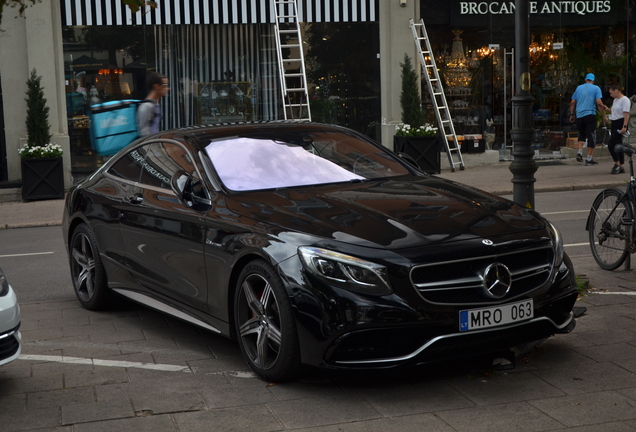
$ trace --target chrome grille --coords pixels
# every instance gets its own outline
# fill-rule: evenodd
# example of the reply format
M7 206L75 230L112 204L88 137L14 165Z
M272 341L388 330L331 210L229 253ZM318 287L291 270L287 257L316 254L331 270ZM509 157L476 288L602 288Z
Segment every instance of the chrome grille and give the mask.
M498 262L507 266L512 275L512 282L510 292L500 301L506 301L525 294L546 283L551 273L552 264L554 259L554 252L550 246L516 252L426 264L414 267L411 271L411 282L423 298L431 303L459 305L476 305L488 303L492 303L493 299L487 299L478 293L482 283L483 272L491 263Z

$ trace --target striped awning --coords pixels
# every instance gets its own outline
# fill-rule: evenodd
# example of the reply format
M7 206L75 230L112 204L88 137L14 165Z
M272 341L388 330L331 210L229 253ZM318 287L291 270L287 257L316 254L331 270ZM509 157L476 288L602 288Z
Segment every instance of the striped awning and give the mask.
M253 24L273 22L270 0L157 0L158 7L152 11L149 7L145 10L133 14L121 0L61 0L63 25L69 26L78 25L141 25L206 24ZM298 0L299 22L362 22L377 21L379 12L379 0Z

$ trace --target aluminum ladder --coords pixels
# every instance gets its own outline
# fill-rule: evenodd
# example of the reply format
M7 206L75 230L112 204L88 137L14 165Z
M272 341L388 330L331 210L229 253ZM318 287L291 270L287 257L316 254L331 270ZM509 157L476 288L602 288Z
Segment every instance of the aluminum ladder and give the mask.
M311 116L307 86L307 82L300 27L298 20L298 10L296 0L271 0L272 10L275 21L275 34L279 71L280 84L283 103L284 120L311 121ZM289 50L285 54L284 50Z
M415 44L418 51L423 73L426 79L434 111L441 134L451 169L454 173L456 165L460 170L464 170L464 163L451 115L445 95L442 82L436 65L430 42L423 19L421 19L419 23L415 23L413 19L409 19L409 23L413 34ZM454 144L452 149L450 145L451 139Z

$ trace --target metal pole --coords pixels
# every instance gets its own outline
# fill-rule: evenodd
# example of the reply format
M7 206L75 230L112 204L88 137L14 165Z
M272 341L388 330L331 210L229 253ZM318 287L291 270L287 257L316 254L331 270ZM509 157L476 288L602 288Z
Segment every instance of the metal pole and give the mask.
M512 121L511 138L513 142L513 149L512 154L514 159L509 168L513 175L513 201L527 208L534 209L534 184L536 180L533 175L539 168L533 158L534 152L531 146L534 133L532 109L533 98L529 92L531 88L531 80L529 70L529 43L530 39L529 18L529 0L515 0L515 25L516 29L515 46L515 69L517 80L516 93L512 100Z

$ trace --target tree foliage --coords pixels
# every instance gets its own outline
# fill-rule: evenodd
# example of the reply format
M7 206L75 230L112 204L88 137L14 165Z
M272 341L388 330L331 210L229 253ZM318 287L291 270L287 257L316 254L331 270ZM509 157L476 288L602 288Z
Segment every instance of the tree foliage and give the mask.
M27 110L26 124L28 139L28 145L31 147L40 146L44 146L48 144L52 135L50 133L50 126L48 120L49 112L49 108L46 104L47 100L44 96L43 88L41 84L41 77L37 75L36 69L33 69L27 82L27 90L26 94Z
M421 97L420 88L418 84L418 75L413 68L411 59L406 53L404 59L404 63L400 63L401 69L402 89L401 87L400 102L402 111L401 118L403 123L409 125L413 128L418 128L424 124L424 114L421 108Z

